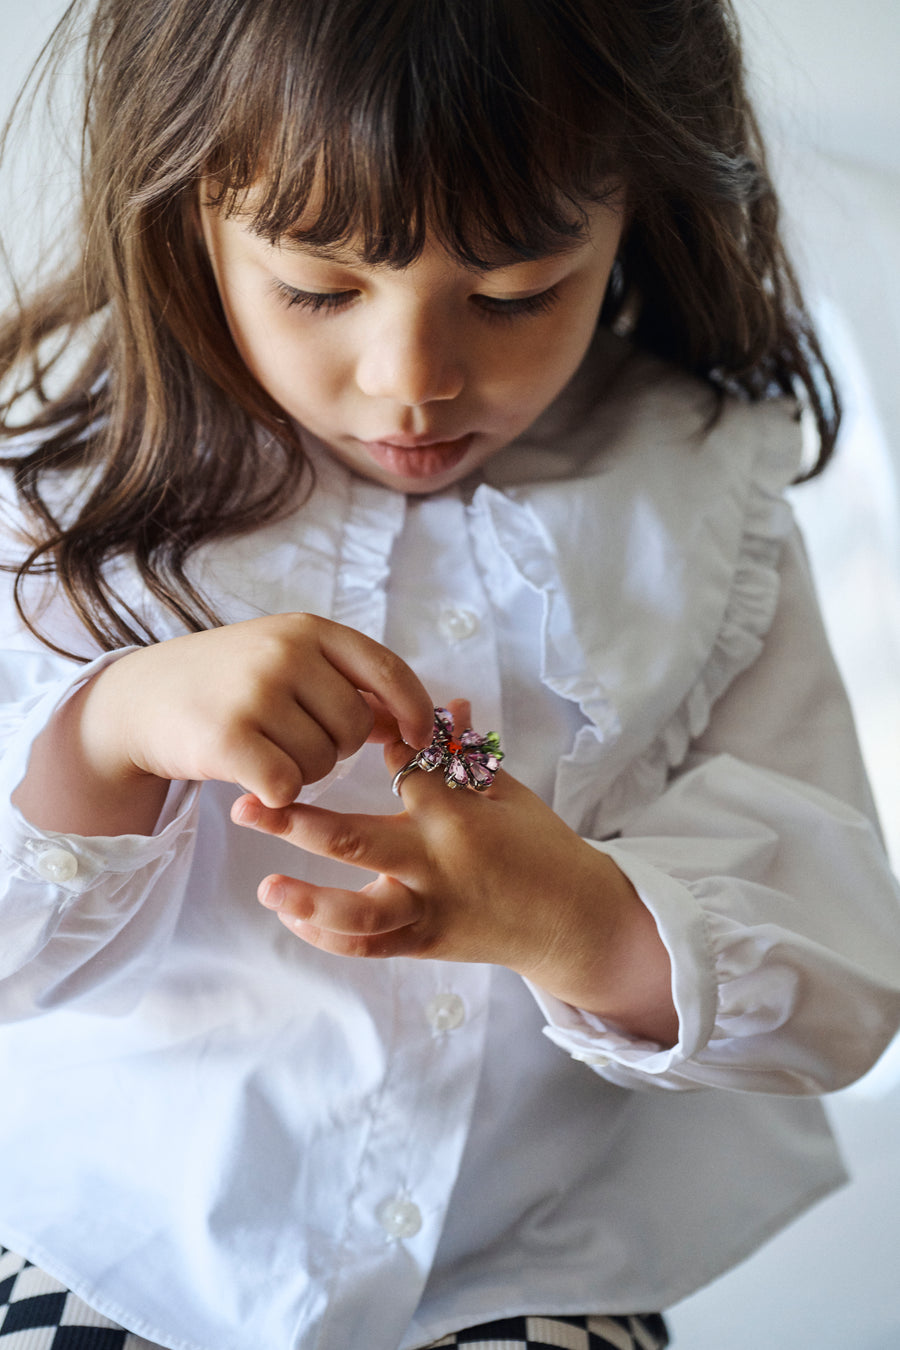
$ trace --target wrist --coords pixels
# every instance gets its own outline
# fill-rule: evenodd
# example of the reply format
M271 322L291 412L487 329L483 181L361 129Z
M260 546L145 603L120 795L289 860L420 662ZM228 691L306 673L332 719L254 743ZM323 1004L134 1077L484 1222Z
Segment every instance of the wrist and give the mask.
M558 999L591 1014L620 1032L669 1047L678 1041L679 1023L673 999L670 959L654 919L629 879L609 856L589 845L592 861L583 856L584 872L573 892L573 912L566 932L560 936L552 953L535 969L527 972L528 978Z
M58 709L33 744L26 774L11 798L28 820L39 828L82 835L151 834L169 787L167 782L138 767L128 752L115 697L117 662L105 668L74 692Z

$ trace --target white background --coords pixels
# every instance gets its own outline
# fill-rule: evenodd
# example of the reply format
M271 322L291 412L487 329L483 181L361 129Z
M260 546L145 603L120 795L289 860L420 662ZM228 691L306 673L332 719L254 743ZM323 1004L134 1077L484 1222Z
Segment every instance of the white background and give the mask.
M768 132L794 253L844 385L847 417L838 461L824 478L796 493L796 503L808 539L831 636L851 694L892 857L900 867L900 340L900 0L736 0L758 103ZM900 1350L900 1051L896 1047L862 1084L829 1100L829 1108L855 1178L854 1184L807 1215L742 1267L668 1314L678 1350ZM0 0L0 112L10 103L21 76L63 7L58 0ZM16 193L0 203L2 229L22 239L30 237L34 223L17 215ZM27 147L27 173L45 173L46 140ZM672 1240L691 1242L688 1228Z

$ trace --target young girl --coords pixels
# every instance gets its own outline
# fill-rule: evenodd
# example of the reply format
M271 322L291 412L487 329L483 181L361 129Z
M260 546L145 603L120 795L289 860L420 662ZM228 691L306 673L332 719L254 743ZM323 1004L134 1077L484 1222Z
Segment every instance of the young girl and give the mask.
M6 406L2 962L0 1346L90 1350L404 1350L431 1345L661 1348L663 1309L726 1269L842 1177L815 1095L848 1083L873 1063L900 1021L900 920L851 726L782 491L800 473L798 408L819 431L821 465L837 431L835 394L778 240L775 203L742 85L736 35L724 0L99 0L88 31L83 211L68 276L54 276L1 329Z

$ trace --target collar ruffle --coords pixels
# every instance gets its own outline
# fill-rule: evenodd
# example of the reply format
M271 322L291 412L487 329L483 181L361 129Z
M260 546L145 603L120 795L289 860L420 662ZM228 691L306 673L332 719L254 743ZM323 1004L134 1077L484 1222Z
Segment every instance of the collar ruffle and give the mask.
M644 356L631 355L618 366L578 441L574 476L528 484L482 485L472 503L524 581L543 597L542 679L556 694L577 704L587 721L558 767L553 809L584 834L615 830L628 811L660 794L671 770L684 760L691 741L706 729L714 702L758 654L778 603L778 554L793 519L782 493L798 472L801 439L795 402L782 397L757 405L728 396L718 409L707 387ZM540 427L528 450L537 469L546 432Z

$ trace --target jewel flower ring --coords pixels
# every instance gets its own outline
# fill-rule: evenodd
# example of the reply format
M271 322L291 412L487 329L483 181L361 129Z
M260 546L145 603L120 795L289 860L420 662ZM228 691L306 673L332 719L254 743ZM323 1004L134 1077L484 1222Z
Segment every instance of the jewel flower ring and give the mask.
M490 732L483 736L470 729L463 731L458 737L454 736L452 716L447 709L435 708L433 739L430 745L416 754L395 774L391 789L399 798L402 781L417 768L429 772L442 768L445 782L451 789L471 788L477 791L483 791L490 787L503 756L497 733Z

